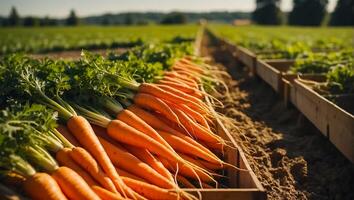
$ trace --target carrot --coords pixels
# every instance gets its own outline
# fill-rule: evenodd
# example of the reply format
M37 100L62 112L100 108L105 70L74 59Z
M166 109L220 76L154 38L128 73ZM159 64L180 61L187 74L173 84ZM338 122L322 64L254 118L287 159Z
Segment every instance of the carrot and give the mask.
M113 163L118 167L123 169L134 174L135 175L143 178L151 183L163 188L174 188L174 184L173 184L168 180L162 176L153 169L148 165L137 158L126 150L121 146L117 144L113 144L104 139L100 137L98 138L106 150Z
M63 193L55 179L54 179L49 175L45 173L37 173L32 176L26 179L26 180L23 184L24 190L29 197L34 200L68 200L64 194Z
M175 71L168 71L164 72L164 75L167 76L174 78L177 78L181 80L182 80L187 83L191 83L192 85L197 86L196 88L198 88L198 79L190 74L181 74Z
M101 187L97 186L92 186L91 189L103 200L124 200L124 199L120 194L114 193L111 192Z
M149 182L144 179L133 174L130 174L132 173L126 171L126 170L119 168L116 167L117 172L119 173L121 177L126 177L136 180L144 182Z
M203 94L198 90L187 85L185 83L171 80L165 80L169 78L164 77L166 78L163 79L158 81L158 84L165 85L169 86L178 90L181 92L183 92L195 97L196 98L201 99L203 98Z
M94 158L84 149L80 147L77 147L72 149L73 150L69 152L69 154L74 161L79 165L87 172L98 182L106 189L114 193L118 193L113 182L112 181L103 171Z
M213 170L219 170L224 168L223 165L216 164L212 163L209 162L204 160L198 159L197 161L199 162L208 169Z
M154 129L140 118L132 112L126 109L118 113L117 118L116 116L117 119L122 121L136 129L146 134L154 139L158 142L165 146L165 147L170 149L170 150L174 151L170 145L157 133Z
M132 192L123 182L120 178L116 171L107 154L104 149L100 143L91 126L87 120L83 117L79 116L73 116L68 120L67 124L68 128L71 132L84 148L88 150L93 156L101 166L103 169L115 184L117 190L125 196L134 197Z
M218 143L222 141L223 141L220 137L211 132L205 128L197 124L192 120L183 112L179 109L175 108L172 108L173 112L177 115L181 122L188 131L189 134L191 134L198 139L211 143Z
M159 88L169 93L174 94L177 96L181 97L183 100L184 98L184 102L181 101L180 103L195 107L209 109L209 108L202 100L195 97L185 92L179 90L170 86L166 85L156 84ZM177 103L176 101L172 101L172 102ZM164 99L168 100L170 99L166 98ZM209 112L211 112L208 110L204 110ZM190 103L191 102L193 103Z
M183 104L181 105L169 105L172 106L176 106L186 114L192 119L205 128L209 130L210 130L209 124L208 123L206 119L199 113L195 111L187 106Z
M138 93L140 94L135 95L134 99L134 103L144 108L153 110L159 112L165 116L168 119L175 122L179 122L179 120L177 116L165 102L160 99L148 94Z
M198 179L205 182L214 182L215 180L206 173L205 172L198 169L193 171L187 166L182 163L178 163L178 172L179 174L199 181ZM177 171L176 164L175 162L169 161L166 159L162 157L158 157L158 159L162 162L165 167L171 171L175 172Z
M220 160L215 156L209 153L205 152L201 149L185 140L184 138L188 137L189 136L183 137L179 137L176 135L170 134L166 132L162 131L158 131L158 132L177 152L181 152L190 155L199 157L212 163L221 165L222 161Z
M98 183L94 180L93 179L90 174L89 174L84 170L77 164L75 162L70 156L69 154L71 151L71 149L67 148L63 148L56 153L56 159L61 166L65 166L70 168L80 175L86 182L89 186L98 185Z
M80 146L79 142L74 138L76 137L73 137L72 133L70 133L67 127L63 125L60 124L57 128L57 129L63 137L64 136L72 145L76 146Z
M179 153L180 156L184 159L204 169L208 171L208 169L203 165L195 159L188 155L182 154L184 153Z
M174 163L179 162L177 163L183 164L184 167L189 168L192 172L196 166L194 166L190 163L185 162L179 155L171 151L167 148L139 131L122 122L118 120L112 120L109 124L107 128L107 132L109 136L116 140L120 142L149 150L150 152L165 158Z
M72 200L100 200L100 199L92 190L82 177L81 177L75 172L69 168L65 167L59 167L58 169L53 172L52 176L56 181L67 197Z
M165 123L154 115L142 109L135 105L132 105L127 108L130 110L140 117L143 120L155 129L157 130L161 130L166 132L177 136L182 138L186 141L194 146L198 147L200 149L204 152L210 154L208 155L213 155L213 153L208 149L188 136L185 135L172 128ZM216 157L215 154L214 157Z
M190 182L190 181L184 177L180 175L177 175L177 178L178 182L184 186L184 188L197 188L191 183Z
M198 84L192 79L185 78L177 76L166 75L158 82L161 83L160 81L167 83L173 83L177 84L181 85L176 87L183 91L193 92L197 91L201 92L200 91L198 87ZM186 87L187 87L187 89L183 88ZM175 84L171 84L173 85Z
M122 177L122 178L124 182L125 183L135 191L145 197L149 199L160 200L176 200L178 197L176 193L175 192L160 188L156 186L143 182L126 177Z
M184 63L178 62L177 63L176 62L174 66L173 64L173 69L178 69L182 70L189 71L193 72L199 75L201 75L205 74L205 71L201 68L196 67L191 64Z
M139 92L149 94L158 98L162 100L173 102L176 104L185 104L192 107L194 109L201 113L208 113L208 111L196 102L191 100L192 96L188 95L189 94L184 93L165 85L160 85L160 87L159 87L155 84L144 83L139 86ZM169 89L174 91L174 93L170 92L165 89L167 86ZM196 98L195 98L195 99L199 100Z
M133 154L142 161L146 163L150 166L157 172L167 179L173 183L174 183L174 179L170 172L165 168L163 164L152 155L148 150L134 147L129 145L125 145L125 148L130 152Z

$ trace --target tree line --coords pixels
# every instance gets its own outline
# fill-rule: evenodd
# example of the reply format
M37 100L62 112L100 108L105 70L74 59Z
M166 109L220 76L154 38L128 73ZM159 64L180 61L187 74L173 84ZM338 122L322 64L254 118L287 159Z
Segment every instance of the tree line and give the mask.
M324 24L335 26L354 26L354 0L338 0L334 11L330 14L326 11L328 0L293 0L293 8L289 13L285 13L281 12L280 8L280 4L281 0L256 0L256 8L252 15L252 19L255 23L263 25L276 25L285 24L303 26L318 26Z
M329 0L293 0L293 9L288 13L283 13L280 9L281 0L255 0L256 4L256 8L253 13L237 12L217 12L195 13L182 12L162 13L157 12L135 13L103 14L104 15L79 18L73 9L66 19L57 19L46 17L42 18L30 16L24 17L20 17L15 7L12 7L8 18L0 18L0 25L7 26L55 26L60 25L75 26L80 24L113 25L143 25L151 23L170 24L182 24L190 22L196 22L201 19L205 19L209 21L213 21L231 23L236 19L251 19L254 23L264 25L279 25L284 24L304 26L318 26L324 24L328 24L334 26L354 26L354 0L338 0L334 11L330 14L325 11Z

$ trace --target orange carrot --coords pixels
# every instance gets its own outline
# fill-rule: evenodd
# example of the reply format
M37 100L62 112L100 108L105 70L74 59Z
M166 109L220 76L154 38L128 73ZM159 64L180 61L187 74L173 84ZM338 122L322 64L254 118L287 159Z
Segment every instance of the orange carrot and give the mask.
M182 163L178 163L178 173L183 176L191 178L195 180L198 180L198 178L202 181L207 182L214 182L215 180L206 173L198 169L194 171L193 171ZM177 170L176 165L177 167L176 163L172 163L172 161L168 161L167 159L160 157L157 158L163 163L163 164L166 168L173 172L176 172ZM197 174L197 175L195 174L196 172ZM198 174L198 177L197 176Z
M206 119L199 113L195 111L187 106L183 104L180 105L172 104L169 106L176 106L187 115L192 119L205 128L209 130L210 130L209 124L208 123Z
M158 81L158 84L165 85L169 86L178 90L181 92L183 92L195 97L199 99L201 99L203 98L203 94L198 90L189 86L184 83L179 82L170 80L165 80L169 78L165 78L163 79Z
M68 200L64 194L63 193L55 179L54 179L49 175L45 173L37 173L32 176L26 179L26 180L23 185L24 189L24 190L29 197L34 200Z
M126 170L119 168L116 167L117 172L119 173L121 177L126 177L136 180L144 182L149 182L147 181L146 180L131 173L126 171Z
M88 184L89 186L98 185L98 183L94 180L93 179L90 174L89 174L84 170L77 164L75 162L70 156L69 154L71 151L71 149L67 148L63 148L56 153L56 159L61 166L65 166L70 168L80 175Z
M167 72L169 71L163 73L165 74L163 75L168 76L174 78L176 78L182 80L187 83L189 83L194 86L197 86L194 88L198 88L198 85L197 78L192 76L191 74L181 74L177 72L173 71L171 71Z
M72 200L100 200L100 199L92 190L82 177L81 177L75 172L69 168L65 167L59 167L58 169L53 172L52 176L56 181L67 197Z
M177 181L181 184L182 184L184 188L197 188L191 183L190 182L190 181L184 177L180 175L177 175Z
M174 151L170 145L156 132L153 128L140 118L132 112L126 109L124 110L123 110L117 115L117 119L122 121L136 129L146 134L154 139L158 142L165 146L165 147L170 149L170 150Z
M169 171L165 168L163 164L152 155L148 150L134 147L129 145L124 145L127 150L133 154L142 161L146 163L150 166L157 172L173 183L175 182L173 177Z
M103 200L124 200L124 199L120 194L114 193L111 192L101 187L97 186L92 186L91 189Z
M223 165L216 164L212 163L209 162L204 160L198 159L198 163L199 162L208 169L213 170L219 170L224 168Z
M200 149L204 152L210 154L208 155L213 155L213 153L208 149L204 146L197 142L193 139L188 136L185 135L172 128L154 115L142 109L135 105L132 105L127 108L137 115L148 124L157 130L161 130L174 135L181 137L186 141L194 146L198 147Z
M220 160L215 156L213 156L213 155L203 151L203 150L183 139L186 137L179 137L175 135L162 131L158 131L159 134L178 152L186 153L187 154L192 156L196 156L203 159L213 163L221 165L222 161Z
M173 102L176 104L185 104L192 107L194 109L201 113L207 113L207 110L200 105L198 101L193 101L191 100L192 96L177 90L165 85L160 85L159 87L154 84L144 83L139 86L139 92L149 94L158 98L162 100L167 101ZM164 88L169 88L169 92ZM174 90L174 93L170 92L170 90ZM199 100L196 98L195 98L195 99Z
M126 177L122 177L122 178L124 182L125 183L135 191L145 197L149 199L160 200L175 200L179 198L175 192L160 188L156 186L143 182Z
M87 172L98 182L106 189L114 193L118 193L113 182L112 181L103 171L94 158L84 149L80 147L75 147L69 153L69 154L74 161L79 165Z
M166 103L160 99L148 94L138 93L140 94L135 95L134 99L134 103L144 108L153 110L159 112L165 116L168 119L175 122L179 122L179 120L177 116L176 115Z
M73 145L76 146L80 146L79 142L74 138L76 137L73 137L72 133L70 133L67 127L63 125L60 124L57 128L57 129L61 134L63 136Z
M106 173L111 179L115 185L117 190L124 196L134 197L133 193L130 188L127 187L120 178L116 171L107 154L104 149L100 143L91 126L87 120L83 117L79 116L73 116L68 120L67 125L70 131L80 143L83 147L89 151L97 161Z
M162 176L153 169L148 165L137 158L126 150L121 146L118 144L113 144L104 139L100 137L99 138L100 142L101 142L108 154L112 161L116 166L125 170L135 175L143 178L151 183L163 188L174 188L174 184L173 184L168 180Z
M224 140L221 139L221 138L205 128L200 125L196 123L192 120L183 112L179 109L175 108L172 108L173 112L177 115L181 122L188 131L189 134L191 134L198 139L211 143L218 143Z

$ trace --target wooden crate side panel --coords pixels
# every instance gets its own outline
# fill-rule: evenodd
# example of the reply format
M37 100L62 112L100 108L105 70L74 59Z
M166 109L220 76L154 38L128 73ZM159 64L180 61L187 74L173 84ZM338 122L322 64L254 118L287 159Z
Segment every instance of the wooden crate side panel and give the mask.
M242 47L237 47L237 58L244 64L249 68L252 73L255 73L256 58L255 54L254 54L250 51Z
M296 102L295 106L318 128L327 138L328 126L328 121L327 117L328 115L327 113L328 103L321 98L309 88L297 80L295 80L294 85L296 89L296 94L295 98L296 98L295 102Z
M261 60L257 60L256 68L256 72L258 76L259 76L267 83L276 91L279 92L280 88L281 89L280 85L281 77L281 72L271 66L267 63Z
M201 195L203 200L263 200L267 199L266 194L255 189L205 189L201 190L195 189L187 189L184 191L186 191L198 197L199 193Z
M326 99L325 100L328 101L328 121L329 125L328 136L330 141L347 157L350 161L354 163L354 116L335 105L334 103L330 102Z

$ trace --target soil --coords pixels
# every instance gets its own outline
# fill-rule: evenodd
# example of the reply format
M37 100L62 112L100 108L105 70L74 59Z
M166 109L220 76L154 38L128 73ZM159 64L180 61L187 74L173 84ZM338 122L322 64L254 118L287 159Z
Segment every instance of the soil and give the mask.
M231 124L226 124L245 153L246 157L257 177L267 191L268 199L354 199L354 165L348 160L303 116L293 107L287 108L272 89L258 78L250 77L247 71L236 60L228 47L212 42L204 37L202 52L213 60L212 64L217 65L222 69L228 71L232 78L223 77L230 90L230 97L224 96L219 97L224 104L224 108L217 110L233 119Z
M69 51L65 51L51 52L43 54L30 54L31 57L39 59L45 58L58 59L63 59L74 60L79 59L81 54L81 50L73 50ZM106 49L90 50L90 52L98 54L105 56L110 52L115 52L113 53L119 54L124 52L127 51L127 48L116 48L114 49Z

